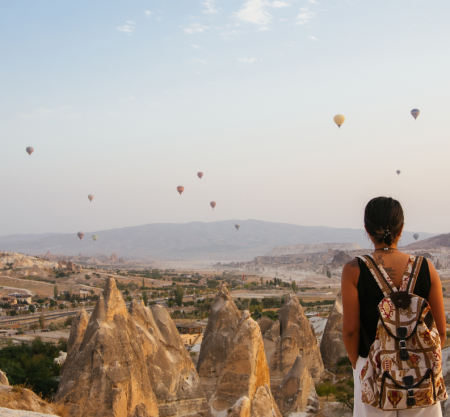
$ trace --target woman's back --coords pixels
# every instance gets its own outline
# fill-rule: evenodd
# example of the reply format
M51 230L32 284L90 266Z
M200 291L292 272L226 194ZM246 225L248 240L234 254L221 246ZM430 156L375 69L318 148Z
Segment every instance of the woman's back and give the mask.
M379 303L384 297L383 293L379 287L368 267L362 260L358 259L358 264L360 271L359 277L357 285L359 304L364 307L360 309L360 323L361 321L360 333L359 356L365 358L368 356L370 347L374 341L379 317L377 309ZM373 256L379 266L383 267L393 282L397 289L400 287L402 278L407 265L410 259L409 255L399 252L396 260L390 260L389 257L394 255L385 256L384 259L375 252ZM416 283L413 293L427 300L431 285L428 263L426 259L421 259L421 263L418 270L418 274Z

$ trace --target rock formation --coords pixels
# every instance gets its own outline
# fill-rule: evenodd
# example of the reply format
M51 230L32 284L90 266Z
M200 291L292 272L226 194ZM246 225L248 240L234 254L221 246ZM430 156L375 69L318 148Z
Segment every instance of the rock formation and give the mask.
M166 309L158 305L154 305L151 310L134 299L130 306L130 313L136 324L139 332L139 341L144 351L145 361L153 390L157 399L160 416L202 416L201 412L206 411L207 403L198 375L186 349L183 344L176 328Z
M22 410L46 414L55 414L55 411L53 407L29 389L18 387L14 387L10 386L5 373L0 370L0 407L4 407L14 415L13 410ZM6 415L6 411L5 413L0 412L0 415ZM25 414L17 413L17 415L23 415ZM30 416L30 413L26 414Z
M3 371L0 370L0 385L9 385L9 383L8 379L6 375Z
M59 354L59 356L53 360L54 364L56 364L62 366L64 364L67 357L67 353L62 351L60 351Z
M281 412L285 413L289 412L293 413L306 411L308 412L317 413L320 407L318 398L315 389L314 382L301 356L298 356L294 364L281 383L275 395L275 399L279 407Z
M158 417L158 406L148 373L147 367L141 365L146 362L143 346L139 343L140 335L135 322L128 313L122 296L113 279L109 278L94 310L87 326L83 332L84 322L83 313L77 315L78 323L72 324L70 339L73 344L68 350L68 356L65 363L55 401L59 406L64 406L66 413L72 417L92 417L100 415L114 417Z
M331 262L331 267L333 268L337 268L341 267L346 263L352 259L352 257L345 252L343 251L339 251L333 258Z
M82 269L81 266L76 264L69 260L70 261L68 261L63 260L58 262L58 269L63 269L67 271L76 272L81 272Z
M303 309L299 303L295 295L289 294L286 299L285 303L279 313L279 321L273 322L266 317L261 318L259 323L263 336L265 351L270 372L271 384L272 393L276 392L278 387L293 365L299 355L301 355L305 365L308 369L314 381L318 382L321 375L324 369L319 347L312 328L304 313Z
M325 366L330 366L335 363L339 358L347 355L343 341L342 332L343 319L342 300L341 292L339 292L336 299L325 327L320 347L322 358Z
M210 415L214 416L223 415L226 411L230 416L241 417L282 417L270 391L270 375L266 360L261 332L259 326L250 316L249 311L244 311L235 330L235 335L231 342L214 392L209 401L211 407Z
M200 353L197 365L198 374L201 379L203 389L206 395L207 401L215 390L218 379L221 375L232 341L236 335L236 331L241 314L231 298L229 293L225 286L222 286L215 299L211 309L208 324L204 334Z

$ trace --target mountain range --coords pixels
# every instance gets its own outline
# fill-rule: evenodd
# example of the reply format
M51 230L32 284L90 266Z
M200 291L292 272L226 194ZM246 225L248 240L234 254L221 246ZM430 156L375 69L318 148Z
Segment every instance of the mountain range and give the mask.
M256 256L265 254L277 246L294 245L312 243L354 243L366 248L370 248L370 243L363 229L334 228L319 226L304 226L255 220L229 220L206 223L194 222L181 224L171 223L151 224L100 231L85 232L84 238L80 241L75 233L58 233L11 235L0 237L0 250L21 252L32 255L43 254L49 252L53 254L93 256L115 252L119 257L136 258L154 258L230 261L249 260ZM413 242L413 232L404 232L402 239L403 246ZM421 238L428 238L436 235L429 233L420 233ZM96 243L91 239L92 235L99 235ZM234 227L237 222L241 225L238 231Z

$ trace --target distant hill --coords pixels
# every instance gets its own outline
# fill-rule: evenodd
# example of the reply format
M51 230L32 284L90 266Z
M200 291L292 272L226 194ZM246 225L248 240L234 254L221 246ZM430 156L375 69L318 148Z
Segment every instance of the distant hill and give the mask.
M331 249L332 250L351 251L364 249L359 244L353 243L310 243L308 244L303 244L284 246L279 246L272 249L266 256L270 256L291 255L297 254L316 253L326 252Z
M367 248L371 247L363 229L348 229L317 226L302 226L253 220L230 220L208 223L196 222L181 224L166 223L162 224L154 224L99 231L85 232L85 237L80 242L75 233L67 234L58 234L52 233L32 235L12 235L0 237L0 250L20 252L28 254L44 254L48 252L55 254L92 256L103 253L109 255L114 251L119 257L138 258L175 258L205 260L250 260L256 256L265 254L277 246L295 245L309 243L355 243ZM402 241L406 244L413 242L412 232L403 232ZM90 237L94 234L98 235L98 239L95 243ZM422 237L430 237L434 234L420 233ZM235 222L241 225L238 232L234 227Z
M444 234L432 237L409 244L406 246L404 246L404 249L431 249L441 247L445 247L450 248L450 233L448 234Z

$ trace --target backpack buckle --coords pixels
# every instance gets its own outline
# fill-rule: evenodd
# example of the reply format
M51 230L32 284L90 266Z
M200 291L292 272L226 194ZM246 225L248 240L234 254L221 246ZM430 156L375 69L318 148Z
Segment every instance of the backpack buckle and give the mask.
M405 361L409 359L409 354L406 348L406 342L405 340L407 335L408 329L405 327L398 327L397 330L397 335L400 339L399 344L400 348L399 355L401 359L401 360Z
M403 377L403 381L407 389L407 405L411 407L416 405L416 401L413 389L414 381L414 377L410 375L408 376Z

